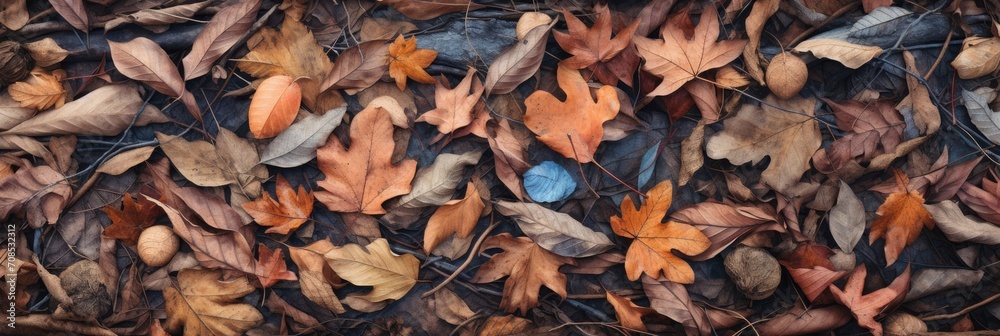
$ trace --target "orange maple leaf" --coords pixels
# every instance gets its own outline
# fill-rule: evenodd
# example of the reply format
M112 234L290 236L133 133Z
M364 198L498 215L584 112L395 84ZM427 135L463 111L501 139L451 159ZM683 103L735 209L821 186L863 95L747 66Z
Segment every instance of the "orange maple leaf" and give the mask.
M242 204L243 209L254 218L258 224L269 227L266 232L284 235L296 229L307 221L313 209L313 194L300 185L297 190L292 188L283 176L278 175L276 186L276 199L272 197L265 191L260 199Z
M394 78L399 89L405 90L407 77L421 83L431 84L435 83L435 79L427 73L424 69L430 65L436 57L438 53L434 50L428 49L416 49L416 38L404 39L401 34L394 42L390 44L388 64L390 77Z
M904 248L915 241L921 232L921 227L932 229L936 223L931 215L923 206L924 198L917 190L908 190L908 177L898 170L894 170L894 174L897 184L897 191L891 194L875 213L880 216L873 221L869 238L869 244L873 243L878 239L884 237L886 241L884 250L888 266L893 264Z
M156 219L164 214L161 208L144 197L139 198L138 202L134 201L129 193L125 193L123 197L122 206L121 210L113 206L106 206L101 209L112 220L112 224L103 230L102 235L104 238L108 238L121 240L123 244L130 246L136 246L139 236L143 229L147 228L155 224Z
M450 89L446 79L437 83L435 91L435 100L436 108L421 115L416 121L421 121L436 125L439 131L443 134L451 133L455 130L470 124L473 120L473 109L479 101L484 89L481 81L475 76L476 68L470 68L466 76L454 89ZM473 90L470 95L470 88Z
M632 43L632 36L638 26L640 19L636 20L630 25L621 30L618 35L612 38L612 12L605 7L598 8L599 14L593 26L589 28L564 7L564 17L566 21L569 34L553 30L553 34L560 47L574 56L560 62L569 68L576 69L587 68L594 72L594 76L602 83L616 86L619 80L632 87L633 76L639 62L639 57Z
M593 162L593 156L603 137L603 123L612 119L619 113L620 105L616 90L612 86L606 85L597 90L596 101L591 97L589 87L578 71L559 65L557 72L557 80L560 87L566 94L566 102L560 101L550 93L542 90L536 91L525 100L526 112L523 118L524 124L537 135L538 139L557 152L568 158L573 158L582 163Z
M66 96L66 92L61 82L66 76L66 72L60 68L51 72L51 73L40 68L36 68L30 72L30 76L23 80L10 85L9 92L12 98L20 103L21 107L29 108L41 111L54 107L59 109L65 102Z
M719 35L719 21L714 7L704 9L691 39L687 37L681 24L683 20L668 20L661 28L661 41L635 35L634 41L640 55L646 60L643 69L663 78L662 82L647 95L650 96L662 96L672 93L704 71L720 67L731 62L741 55L748 40L729 40L717 42Z
M672 186L669 180L665 180L650 190L643 205L638 209L627 195L622 203L622 217L615 216L611 218L611 227L617 235L635 239L626 254L625 267L629 280L636 281L644 273L654 278L659 278L661 273L670 281L686 284L694 283L694 271L684 260L673 254L670 250L676 250L687 255L696 255L705 251L712 245L708 237L694 226L672 221L661 223L672 201Z
M509 313L519 309L523 314L538 305L538 296L541 286L544 285L565 299L567 294L566 289L567 277L558 270L563 264L574 264L573 259L554 254L540 247L529 238L525 237L513 237L509 232L487 238L484 242L481 251L493 248L501 248L506 251L495 255L483 265L479 269L471 281L475 283L488 283L509 276L505 283L500 308Z
M859 325L868 329L876 336L883 335L882 325L873 319L880 314L888 307L903 299L910 287L910 270L909 266L887 287L862 295L867 271L865 264L856 266L843 290L831 284L829 288L835 299L848 308L855 317Z
M282 256L282 251L280 248L273 251L263 244L259 244L258 255L258 262L255 271L258 278L263 288L267 288L272 286L281 280L295 281L297 278L294 272L288 271L286 263Z
M361 212L367 214L383 214L387 212L382 206L383 202L393 197L409 193L411 189L411 183L416 171L416 160L406 159L398 166L391 163L395 145L392 136L394 130L388 113L380 113L378 109L365 109L356 115L350 127L351 149L346 149L336 136L329 137L326 144L317 149L317 157L319 168L327 177L317 183L322 190L315 193L316 199L326 205L329 210L339 212Z

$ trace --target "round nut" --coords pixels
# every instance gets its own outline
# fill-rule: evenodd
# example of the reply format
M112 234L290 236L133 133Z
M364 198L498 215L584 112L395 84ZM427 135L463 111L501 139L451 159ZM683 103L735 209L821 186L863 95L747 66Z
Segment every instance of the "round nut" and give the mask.
M856 259L856 255L852 252L847 252L843 251L838 248L833 248L834 255L829 258L831 262L834 266L836 271L849 271L854 269L857 263Z
M0 88L18 81L26 77L35 66L35 61L20 43L13 41L0 41Z
M781 279L780 265L775 258L762 248L741 245L725 257L724 262L725 270L736 285L737 289L749 299L758 300L771 296L777 288Z
M765 81L767 85L775 95L782 99L788 99L793 97L799 93L806 83L808 76L808 70L805 63L796 56L786 52L782 52L772 58L765 72Z
M895 313L889 316L882 322L884 329L886 335L897 336L910 335L916 333L921 333L929 331L926 324L919 318L910 314L899 312L901 313Z
M138 242L138 253L140 257L147 265L157 267L164 266L170 261L179 249L179 240L170 227L159 225L146 228L140 235Z

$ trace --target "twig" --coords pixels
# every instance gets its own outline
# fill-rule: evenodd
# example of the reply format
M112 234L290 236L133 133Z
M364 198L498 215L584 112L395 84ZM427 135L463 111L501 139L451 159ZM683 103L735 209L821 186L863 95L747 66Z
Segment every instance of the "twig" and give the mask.
M931 321L947 319L955 318L963 315L971 311L986 305L1000 298L1000 293L998 293L988 298L954 313L948 314L937 315L926 317L921 318L922 320L927 321Z
M838 10L829 16L818 24L804 31L794 38L788 45L789 47L793 46L803 39L807 36L814 32L818 27L822 27L831 21L846 13L855 9L861 2L852 2L852 3Z
M924 76L924 80L929 80L932 74L940 64L943 59L951 41L953 34L953 27L952 30L946 37L946 39L941 48L937 57L935 61L927 71Z
M478 253L479 250L482 244L491 231L498 226L500 222L494 220L485 230L478 239L471 249L467 258L464 263L457 268L453 273L440 284L423 294L420 298L426 298L444 287L449 283L456 278L467 268Z

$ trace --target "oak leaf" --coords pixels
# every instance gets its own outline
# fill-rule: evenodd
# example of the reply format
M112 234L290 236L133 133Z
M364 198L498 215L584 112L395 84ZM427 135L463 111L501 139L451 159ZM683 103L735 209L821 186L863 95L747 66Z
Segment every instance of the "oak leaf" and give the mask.
M830 285L830 289L835 299L849 309L856 319L859 325L866 328L876 336L880 336L883 332L882 325L873 319L880 314L890 305L902 301L910 287L910 270L908 266L903 273L896 277L890 285L867 294L861 295L866 283L867 267L862 264L857 266L849 277L843 290L834 285Z
M300 106L302 95L301 88L291 76L272 76L260 83L251 102L248 113L248 119L250 130L257 139L270 138L276 136L289 127L294 121Z
M481 251L493 248L501 248L506 251L495 255L483 265L479 269L471 281L475 283L488 283L509 276L505 283L500 308L509 313L519 309L523 315L538 305L538 296L541 286L546 286L564 299L567 295L566 288L567 277L557 269L564 264L574 264L573 259L556 255L542 248L526 237L514 237L507 232L487 238L484 242Z
M263 288L267 288L272 286L281 280L293 281L297 280L296 274L288 269L285 261L282 257L282 251L280 248L273 250L261 243L258 249L258 262L256 270L256 275Z
M399 165L392 165L391 158L395 144L391 138L384 135L393 133L393 126L387 113L380 113L375 109L367 109L356 114L350 129L351 148L347 150L337 137L330 137L325 145L317 149L319 169L326 174L326 178L317 183L323 190L315 193L316 199L325 204L329 210L339 212L361 212L367 214L383 214L387 211L382 207L382 203L391 198L409 193L417 164L415 160L406 159Z
M297 190L292 188L285 178L279 174L276 184L276 198L271 198L267 192L263 193L262 198L242 205L243 209L252 216L258 224L269 227L266 232L284 235L296 229L307 221L312 213L314 196L312 192L308 191L301 184Z
M554 31L553 35L560 47L574 56L563 60L561 64L572 69L580 69L587 68L593 72L599 82L609 85L617 85L619 80L631 87L634 73L639 63L639 58L632 41L632 36L641 20L637 20L623 29L612 39L612 12L604 6L600 11L592 27L588 28L565 7L564 16L569 32L565 33Z
M132 196L128 193L123 196L122 207L120 211L118 207L109 205L102 208L101 210L106 213L113 223L102 231L102 237L121 240L125 245L132 246L136 246L142 230L155 224L156 219L163 215L162 209L155 204L149 201L144 197L140 197L137 202L133 200Z
M406 79L410 78L420 83L431 84L435 83L435 79L427 73L424 69L430 65L438 55L437 51L429 49L417 49L416 44L416 36L406 40L401 34L389 47L389 57L388 61L390 77L394 78L399 89L404 90L406 86Z
M694 283L694 270L685 262L670 251L676 250L687 255L696 255L703 252L711 246L711 242L706 235L693 226L673 221L661 222L672 202L672 186L669 180L665 180L648 191L645 201L638 210L628 195L622 202L622 216L612 216L611 227L617 235L634 239L626 255L625 268L629 279L636 282L644 272L654 278L659 278L661 273L670 281L687 284Z
M897 169L894 174L897 185L897 191L891 194L876 212L879 216L873 221L869 238L869 244L873 243L880 238L886 239L884 250L887 263L889 265L894 263L904 248L915 241L921 232L921 226L931 230L936 223L931 215L923 206L924 200L921 194L917 191L908 189L908 177Z
M484 214L486 206L482 200L474 183L469 182L466 191L465 197L461 199L448 201L437 209L429 219L424 234L424 251L429 255L439 243L444 241L453 234L459 238L466 238L471 234L479 219Z
M352 300L359 300L371 303L378 303L382 301L402 298L417 282L420 261L410 254L396 255L391 251L387 240L380 238L364 247L357 244L351 244L333 248L324 255L330 266L340 277L358 286L372 286L373 290L364 294L349 294L344 301L353 307Z
M39 111L48 109L53 107L58 108L65 104L66 92L61 82L66 76L66 72L60 69L50 72L37 68L30 72L30 76L23 81L17 82L10 85L9 92L12 98L20 103L21 107L31 108Z
M525 100L526 112L523 118L524 123L537 137L541 141L557 152L568 158L572 158L581 163L591 162L604 134L602 124L614 118L619 113L620 103L616 90L611 86L606 85L597 90L596 101L591 97L588 85L578 71L559 66L557 72L557 80L566 95L566 101L560 101L549 92L540 90L533 93Z
M661 28L662 41L639 36L634 37L634 42L640 55L645 59L644 69L664 79L661 83L647 95L650 96L660 96L667 95L677 90L685 83L696 78L702 72L728 64L741 55L748 40L728 40L717 42L719 35L719 20L714 8L706 8L702 13L701 18L693 33L692 38L688 39L683 28L680 24L681 20L669 20Z
M180 271L177 277L177 287L171 286L164 289L163 294L167 302L165 328L168 332L177 333L183 330L184 335L231 335L242 334L263 322L263 316L256 308L239 300L254 291L254 287L250 285L246 278L239 278L229 281L219 281L222 271L210 269L185 269Z
M470 68L466 76L454 89L450 89L446 79L437 83L435 90L435 100L436 108L421 115L416 121L423 121L437 126L439 132L443 134L451 133L455 130L470 124L473 119L473 108L478 103L483 91L482 83L476 75L476 68ZM470 87L473 92L470 94Z

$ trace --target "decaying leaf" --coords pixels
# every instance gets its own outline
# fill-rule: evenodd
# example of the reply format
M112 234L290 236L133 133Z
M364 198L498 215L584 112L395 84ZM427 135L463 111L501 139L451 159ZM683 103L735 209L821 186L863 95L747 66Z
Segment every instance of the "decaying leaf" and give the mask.
M556 31L553 34L560 47L574 55L562 61L563 65L572 69L579 69L588 68L600 82L609 85L617 85L619 80L631 87L633 76L639 62L639 57L632 43L632 36L641 20L634 21L628 26L618 32L617 36L611 38L612 32L611 11L605 7L599 13L594 25L589 28L581 21L569 12L568 8L564 10L563 15L567 23L568 33Z
M185 89L185 83L176 67L163 49L155 42L142 36L127 42L120 42L108 41L112 58L119 72L128 77L149 85L158 92L180 99L188 109L189 113L197 119L201 120L200 109L192 94Z
M312 192L307 192L304 186L299 185L298 189L293 189L284 177L279 174L276 184L276 198L271 198L267 192L263 193L261 199L245 203L241 206L251 215L258 224L269 227L265 233L287 234L296 229L307 221L312 212L314 200Z
M472 165L479 161L482 155L482 151L471 151L458 154L444 153L437 156L434 163L417 171L412 181L412 188L410 192L391 202L389 206L389 212L381 218L391 228L395 229L407 227L418 220L428 207L443 205L451 199L454 192L464 178L465 167Z
M629 279L636 282L643 273L658 279L661 274L670 281L687 284L694 283L695 273L686 262L673 254L672 249L687 255L696 255L708 249L712 242L703 233L691 225L670 221L663 223L662 221L672 201L672 186L668 179L660 183L648 191L642 206L637 209L630 197L626 196L622 203L622 217L615 216L611 218L611 228L620 236L634 239L626 255L625 266Z
M389 75L395 79L396 83L400 90L405 89L407 77L421 83L430 84L436 83L434 79L423 69L430 65L437 56L437 52L429 49L416 49L416 36L406 40L401 34L389 47L389 56L388 60L389 70Z
M966 79L970 79L988 75L997 71L1000 66L1000 37L995 36L991 37L969 37L964 40L962 50L955 58L951 64L956 70L960 78Z
M264 78L283 75L296 79L301 88L303 105L314 111L324 111L335 108L341 104L340 99L328 99L327 95L336 95L336 91L320 91L320 84L330 71L332 67L332 63L324 51L318 44L313 34L300 21L288 19L283 21L279 31L266 27L262 29L248 41L248 46L251 50L236 64L239 69L248 73L256 78Z
M241 334L263 322L264 316L254 307L238 300L255 290L244 277L228 281L219 281L222 271L207 269L184 269L178 274L176 287L172 286L164 289L164 296L167 302L167 318L163 325L168 332L177 333L182 331L186 335L220 335Z
M55 225L72 194L73 190L62 174L45 165L34 166L26 162L16 173L0 180L0 205L0 219L7 218L11 214L18 214L25 217L32 228L40 228L47 223Z
M921 232L921 228L933 229L935 222L931 215L923 206L924 200L922 195L916 191L908 189L908 177L903 173L897 170L894 174L897 185L897 191L891 194L875 213L879 215L872 224L869 238L870 244L880 238L885 238L886 243L884 248L887 264L890 265L894 263L904 248L915 241Z
M121 240L125 244L131 246L136 246L139 236L143 229L147 228L155 224L156 219L164 213L160 207L141 196L135 201L130 194L126 193L123 197L121 210L113 206L106 206L100 210L105 212L112 221L112 224L104 229L102 233L103 237Z
M538 296L540 288L544 285L562 297L566 298L566 276L557 270L561 265L574 263L572 259L556 255L543 249L526 237L513 237L508 232L487 238L483 244L481 250L496 248L501 248L505 251L495 255L487 262L481 266L471 281L475 283L488 283L509 276L505 284L500 308L509 313L519 310L523 314L538 305Z
M810 52L815 56L819 58L828 58L839 62L845 66L855 70L881 54L883 50L880 47L860 45L844 41L832 39L820 39L812 39L804 41L795 46L794 50L800 52Z
M326 91L328 88L343 89L349 94L353 94L360 90L366 89L379 80L388 69L389 45L385 40L377 40L363 42L344 51L338 56L330 72L321 83L320 90Z
M852 251L860 239L864 232L866 221L864 206L847 183L841 181L837 198L837 204L830 210L829 217L829 225L831 233L841 250L848 251Z
M658 314L655 310L650 308L637 306L631 299L617 295L610 291L606 291L606 295L607 299L615 309L619 322L623 327L643 331L647 331L645 324L641 318L647 315Z
M43 67L50 67L62 61L68 56L69 52L60 46L52 38L48 37L37 41L24 44L24 48L27 49L32 58L36 61L36 65ZM0 22L8 23L0 17ZM24 0L18 0L16 1L24 2Z
M286 262L282 257L282 249L272 250L263 244L259 244L258 251L258 262L256 270L256 275L260 283L263 288L269 288L281 280L296 281L297 277L295 273L287 270Z

